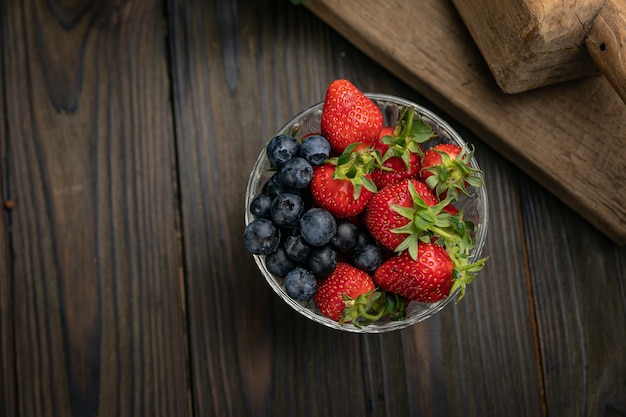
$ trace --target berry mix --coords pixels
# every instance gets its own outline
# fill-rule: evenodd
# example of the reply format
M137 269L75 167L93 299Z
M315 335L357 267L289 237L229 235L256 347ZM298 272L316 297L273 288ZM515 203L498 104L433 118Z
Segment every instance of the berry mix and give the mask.
M467 286L484 266L487 258L469 263L475 229L474 223L465 218L457 203L475 187L483 187L482 173L470 166L474 151L448 143L428 144L437 134L410 107L402 108L395 126L384 126L381 110L348 80L337 80L329 85L323 105L319 132L300 139L284 134L271 138L266 147L266 154L273 173L264 185L262 192L252 199L248 208L255 219L245 227L244 238L247 249L254 255L263 255L267 270L282 281L287 295L300 302L314 303L323 315L341 324L350 323L358 327L386 318L392 320L404 320L409 302L434 303L458 291L461 299Z

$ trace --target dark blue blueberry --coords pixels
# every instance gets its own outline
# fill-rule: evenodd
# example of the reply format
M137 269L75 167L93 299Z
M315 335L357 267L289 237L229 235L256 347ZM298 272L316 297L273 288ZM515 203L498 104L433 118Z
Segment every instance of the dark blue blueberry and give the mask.
M335 234L337 229L336 221L330 212L321 208L311 208L304 213L300 220L300 234L311 246L322 246L327 244Z
M308 161L314 166L321 166L330 156L331 148L327 139L322 136L314 135L305 138L302 142L300 148L300 155Z
M307 242L299 235L291 235L286 238L284 245L286 252L287 256L293 261L298 263L302 263L306 261L310 252L311 248Z
M367 272L374 272L383 262L383 253L380 247L373 243L369 243L362 246L358 246L354 251L352 258L354 266Z
M266 147L267 158L272 166L279 169L289 160L293 157L299 154L299 150L300 144L297 139L289 135L284 134L272 138L268 143Z
M265 259L265 264L269 272L278 277L282 278L286 276L288 272L295 268L294 263L288 258L285 250L283 246L279 246L276 251L272 253L267 255Z
M286 291L289 296L296 300L305 302L311 300L317 289L317 281L312 272L298 266L287 274L284 281Z
M310 183L313 176L313 169L310 163L302 157L294 157L285 163L285 164L280 171L279 176L282 183L287 186L300 189L306 187Z
M301 198L299 195L288 193L279 194L272 202L271 209L271 217L274 223L280 227L292 228L297 226L305 208Z
M329 245L328 245L312 250L307 261L307 267L316 275L320 277L328 276L334 270L337 265L337 252Z
M358 232L357 243L355 247L363 246L367 244L374 243L375 240L367 230L359 227Z
M269 219L256 219L247 225L244 232L244 239L246 247L251 253L258 255L266 255L275 251L280 242L280 231Z
M288 186L282 182L280 176L277 171L275 174L271 176L264 186L263 189L263 193L266 194L272 198L284 193L298 194L299 196L301 190Z
M271 208L272 198L265 194L257 194L253 199L250 204L249 208L252 215L258 218L270 218L271 214Z
M341 253L347 253L355 247L357 243L359 234L359 230L357 226L353 223L347 220L338 220L337 223L337 231L335 235L331 238L331 243L335 249Z

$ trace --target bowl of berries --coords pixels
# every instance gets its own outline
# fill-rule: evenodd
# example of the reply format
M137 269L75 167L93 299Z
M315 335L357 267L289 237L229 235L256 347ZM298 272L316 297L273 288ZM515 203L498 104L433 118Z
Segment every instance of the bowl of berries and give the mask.
M246 192L244 242L264 278L281 299L302 315L325 326L349 332L378 333L401 329L431 317L453 301L462 299L468 286L486 264L488 257L481 257L488 230L488 203L483 174L474 155L474 151L450 125L432 111L405 99L384 94L363 93L349 81L341 79L330 83L324 100L295 116L269 139L252 169Z

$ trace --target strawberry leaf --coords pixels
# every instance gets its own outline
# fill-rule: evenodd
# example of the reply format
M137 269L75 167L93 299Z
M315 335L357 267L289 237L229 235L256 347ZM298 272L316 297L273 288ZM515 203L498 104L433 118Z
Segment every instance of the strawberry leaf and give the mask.
M379 320L387 312L386 308L385 293L375 290L370 292L360 295L354 299L345 294L343 296L345 306L339 324L352 323L355 327L359 328L363 325L370 324Z
M458 289L460 289L459 295L457 299L457 302L464 298L466 286L474 280L478 272L483 269L488 259L488 256L483 258L470 264L469 261L469 255L466 253L461 251L459 246L447 251L454 265L453 274L454 281L450 292L451 294Z
M412 258L416 259L418 242L428 242L432 241L444 247L450 252L454 251L457 256L468 253L475 246L472 240L472 233L476 226L472 223L463 219L463 211L456 214L450 214L442 210L452 201L451 197L429 207L419 195L411 182L408 187L413 200L413 207L408 207L396 205L391 205L392 210L410 221L405 225L391 230L392 233L408 235L395 249L396 253L408 250Z
M444 195L458 200L459 193L470 196L467 186L480 187L484 184L481 171L468 165L473 158L474 150L467 152L467 146L464 146L455 158L451 158L449 154L443 151L436 149L432 150L441 155L441 163L437 165L423 168L423 170L433 174L425 179L426 184L439 196Z
M363 186L368 190L373 193L374 193L377 191L377 187L373 181L368 177L364 176L362 179Z
M402 159L408 170L410 166L410 158L411 154L417 154L423 157L423 152L420 145L433 137L434 133L431 127L415 114L415 110L411 107L403 107L400 112L400 115L392 136L386 135L381 139L382 143L388 145L388 149L383 156L381 163L393 157L398 157Z
M359 197L363 187L375 194L377 190L376 185L368 176L375 168L380 157L378 152L371 147L367 147L361 150L355 150L362 144L357 142L347 146L344 151L337 157L329 159L329 162L336 165L333 175L333 179L347 179L352 183L354 190L353 196L356 201Z

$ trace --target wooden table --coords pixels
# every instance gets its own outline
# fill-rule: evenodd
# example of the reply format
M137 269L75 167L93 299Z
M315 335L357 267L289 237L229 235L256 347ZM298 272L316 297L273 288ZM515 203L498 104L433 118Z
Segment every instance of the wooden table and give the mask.
M7 416L355 416L626 416L626 248L615 244L458 123L456 127L474 144L487 178L491 212L487 267L469 289L466 298L426 322L385 335L354 335L324 328L299 316L280 301L259 274L242 241L244 191L248 172L262 146L289 116L322 99L328 82L344 76L365 90L400 95L429 106L427 100L354 47L305 8L281 1L186 0L119 2L4 1L0 2L0 188L3 201L0 247L0 415Z

